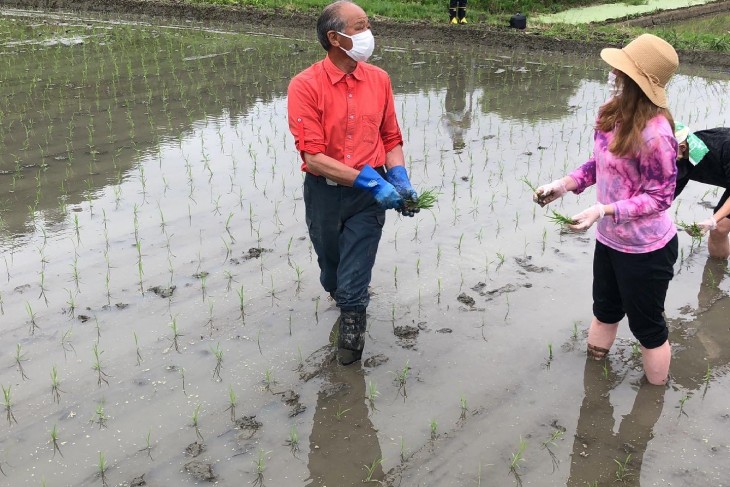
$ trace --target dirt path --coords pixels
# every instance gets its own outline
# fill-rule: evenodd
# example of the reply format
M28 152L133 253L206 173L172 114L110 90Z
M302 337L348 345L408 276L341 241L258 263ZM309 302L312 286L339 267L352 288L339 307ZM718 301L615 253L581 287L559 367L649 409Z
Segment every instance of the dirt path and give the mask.
M12 7L25 8L60 9L104 13L129 14L245 25L262 28L315 29L316 16L308 14L283 10L264 10L248 7L226 7L211 5L194 5L174 0L117 0L113 2L106 0L0 0L1 4ZM423 22L398 22L374 19L374 27L378 34L385 37L410 38L416 41L433 41L441 43L480 45L487 47L594 55L612 43L597 38L593 41L579 41L548 37L533 31L521 32L484 25L459 26L458 30L449 25L441 25ZM676 21L730 10L730 2L720 2L641 18L642 25L651 25L656 22ZM678 51L683 63L703 65L715 69L730 70L730 53L703 51Z

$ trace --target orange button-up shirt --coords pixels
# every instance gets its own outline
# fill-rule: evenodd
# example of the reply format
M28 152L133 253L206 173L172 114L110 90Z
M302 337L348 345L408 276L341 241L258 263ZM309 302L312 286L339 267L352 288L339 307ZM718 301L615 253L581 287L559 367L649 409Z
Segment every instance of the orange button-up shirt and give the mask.
M380 167L386 163L386 153L403 142L402 136L395 112L392 88L388 74L380 68L360 61L353 73L347 74L338 68L326 57L295 76L290 83L288 90L288 121L297 148L302 155L301 170L308 171L303 153L315 154L322 153L358 170L365 166Z

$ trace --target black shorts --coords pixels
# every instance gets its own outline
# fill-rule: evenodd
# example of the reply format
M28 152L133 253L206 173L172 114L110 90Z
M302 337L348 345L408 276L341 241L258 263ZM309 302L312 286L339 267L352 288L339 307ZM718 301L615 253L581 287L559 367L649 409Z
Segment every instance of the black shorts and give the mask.
M647 253L634 254L617 251L608 247L600 242L596 242L593 266L593 313L598 320L605 323L618 323L624 316L628 317L629 326L633 334L643 346L650 349L660 346L667 340L668 331L664 317L664 304L668 286L674 274L673 267L678 255L678 239L676 235L663 248Z

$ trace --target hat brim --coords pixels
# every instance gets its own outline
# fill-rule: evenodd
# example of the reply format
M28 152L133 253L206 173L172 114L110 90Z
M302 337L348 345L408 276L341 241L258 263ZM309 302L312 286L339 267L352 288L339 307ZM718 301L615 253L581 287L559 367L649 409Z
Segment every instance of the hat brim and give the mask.
M606 63L630 77L636 83L651 102L661 108L667 108L668 104L665 89L655 85L653 86L645 76L641 74L635 63L630 59L622 49L612 48L603 48L600 54L601 57Z

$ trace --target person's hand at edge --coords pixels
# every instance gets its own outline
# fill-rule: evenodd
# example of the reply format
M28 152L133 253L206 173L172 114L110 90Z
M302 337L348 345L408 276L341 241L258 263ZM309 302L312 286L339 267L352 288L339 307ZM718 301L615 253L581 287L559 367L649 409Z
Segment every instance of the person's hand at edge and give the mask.
M583 232L587 230L597 221L605 216L605 211L603 205L598 203L577 214L572 217L576 224L567 225L568 228L576 232Z
M353 187L370 193L382 209L402 209L405 205L405 201L394 186L381 177L379 173L372 167L366 165L360 172L353 183Z

